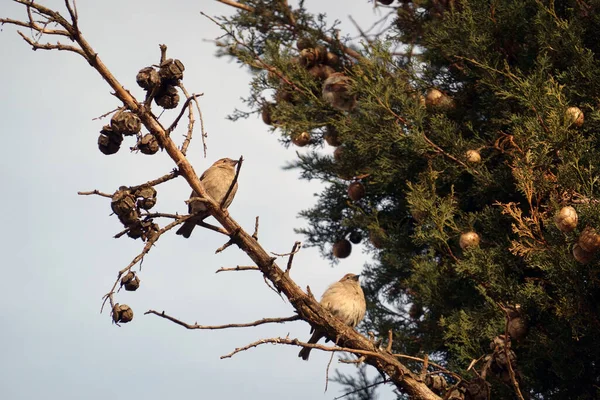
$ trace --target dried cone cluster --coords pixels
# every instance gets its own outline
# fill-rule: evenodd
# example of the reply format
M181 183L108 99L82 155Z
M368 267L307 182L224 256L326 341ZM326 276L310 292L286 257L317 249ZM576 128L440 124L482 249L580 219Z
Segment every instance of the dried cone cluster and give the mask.
M518 380L520 376L518 372L516 363L517 359L516 354L510 348L510 343L507 343L503 335L499 335L494 338L490 345L490 347L493 353L488 355L484 358L485 362L485 369L490 371L505 383L510 384L512 382L509 370L509 363Z
M475 232L471 231L461 234L459 242L460 247L464 250L464 249L469 248L476 247L480 244L480 239L479 235Z
M574 245L573 250L573 255L576 260L580 263L585 264L589 263L595 256L595 254L600 248L600 236L594 228L587 226L581 233L578 239L578 243Z
M137 84L148 92L154 99L155 103L159 106L166 109L171 109L177 107L180 99L176 86L178 86L181 79L183 79L183 73L185 69L183 63L179 60L168 59L161 63L157 71L154 67L146 67L139 71L136 77Z
M132 191L126 188L122 188L113 194L111 205L112 210L118 217L121 223L128 229L127 234L131 238L136 239L140 238L144 241L152 240L158 233L159 227L150 219L140 220L140 209L149 210L155 206L157 193L153 187L148 186L144 186Z

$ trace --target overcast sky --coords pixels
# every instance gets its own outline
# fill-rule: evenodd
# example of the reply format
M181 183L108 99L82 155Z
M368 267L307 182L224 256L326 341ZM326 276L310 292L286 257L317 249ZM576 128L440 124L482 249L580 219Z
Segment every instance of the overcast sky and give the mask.
M126 151L135 142L126 137L120 152L107 157L97 150L98 131L108 120L91 120L119 105L104 81L80 56L63 52L32 51L8 25L0 33L0 45L3 55L0 65L2 138L0 162L2 226L0 241L3 252L0 285L0 399L161 399L187 396L227 399L330 399L342 393L335 383L324 394L325 372L329 354L313 351L309 363L297 358L299 347L264 345L222 361L218 357L258 339L288 335L304 340L309 338L309 326L304 322L217 331L188 330L157 317L142 315L148 309L162 310L190 323L219 324L293 315L293 308L265 286L261 275L254 271L214 274L219 267L250 264L248 257L234 246L215 256L214 250L225 242L224 236L197 228L189 241L171 233L162 237L144 261L139 291L118 293L115 301L129 304L135 312L134 321L119 328L111 323L109 312L100 315L101 298L111 287L118 271L142 250L142 241L111 237L122 229L106 198L77 196L77 191L97 189L112 194L119 186L139 184L169 172L175 166L165 152L151 157ZM281 253L289 251L295 240L304 240L292 230L305 224L297 212L313 205L321 184L299 180L297 171L284 171L280 168L295 157L297 148L284 149L258 117L233 123L224 118L237 107L244 108L239 98L247 95L250 75L233 62L216 58L211 40L223 34L216 25L200 15L200 10L210 15L230 14L234 10L215 1L79 0L80 30L115 76L139 100L144 94L134 81L138 70L159 61L159 43L167 44L169 57L181 59L186 66L184 84L190 92L205 93L200 100L208 139L208 158L204 160L198 132L187 153L198 174L221 157L245 158L237 196L230 209L231 215L251 233L256 215L260 216L259 241L266 250ZM296 256L291 275L303 288L307 285L319 296L329 284L349 272L359 273L367 258L356 245L351 256L333 268L313 249L304 249ZM349 13L365 27L381 16L367 1L312 1L306 2L308 8L341 19L350 30ZM189 189L183 178L158 186L156 211L185 213ZM24 18L24 9L7 0L0 0L0 17ZM64 11L62 0L41 0L44 5ZM184 123L171 135L180 143L186 128ZM390 388L380 389L380 399L393 399ZM352 374L354 366L340 365L341 370Z

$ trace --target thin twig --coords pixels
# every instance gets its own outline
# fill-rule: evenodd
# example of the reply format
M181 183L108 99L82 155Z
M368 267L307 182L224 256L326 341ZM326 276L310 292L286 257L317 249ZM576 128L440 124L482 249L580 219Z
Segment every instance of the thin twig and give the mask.
M179 170L175 168L169 173L158 178L144 183L139 185L129 187L129 190L133 192L134 191L143 187L154 186L171 180L179 176L180 176Z
M214 272L216 273L228 271L236 271L255 270L259 270L259 268L255 266L239 266L239 265L235 267L224 267L220 268Z
M259 221L259 217L257 216L255 220L255 225L254 234L253 232L252 236L256 241L258 241L258 237Z
M334 398L333 400L338 400L348 396L352 394L354 394L360 391L366 390L375 386L379 385L383 383L387 383L388 382L384 380L380 380L382 381L375 382L364 387L359 388L346 393L340 396Z
M80 195L98 195L104 197L111 198L114 196L111 194L109 194L101 192L95 189L92 191L78 191L77 194Z
M110 111L106 112L106 113L92 119L93 120L98 120L104 118L113 113L122 109L122 107L118 107Z
M300 317L297 315L289 317L279 318L266 318L248 323L244 323L234 324L236 323L221 325L200 325L196 323L192 324L189 324L171 316L167 315L164 311L160 312L153 310L148 310L144 315L153 314L182 326L188 329L197 329L214 330L234 328L251 327L269 323L282 323L300 320Z
M182 107L180 112L176 119L175 119L171 125L166 131L167 133L171 133L176 127L179 121L183 115L185 111L185 110L193 99L197 97L203 96L203 92L199 94L193 94L189 97L187 97L185 102Z
M240 157L237 164L236 173L233 180L230 185L227 192L226 193L221 202L220 206L223 210L225 204L237 182L243 162L244 161L243 156L240 156Z

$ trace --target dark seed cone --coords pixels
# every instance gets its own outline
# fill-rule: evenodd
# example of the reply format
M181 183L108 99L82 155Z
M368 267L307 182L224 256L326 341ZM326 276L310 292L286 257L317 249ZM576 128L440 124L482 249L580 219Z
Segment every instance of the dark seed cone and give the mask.
M170 85L162 86L155 98L156 104L161 107L167 109L172 109L178 106L179 100L179 95L176 88Z
M268 103L267 103L263 105L261 112L261 116L264 123L268 125L272 125L273 124L272 115L272 104Z
M508 316L509 320L508 325L508 333L511 339L518 341L524 339L528 332L528 325L526 321L521 314L519 305L514 308L508 310Z
M136 76L136 80L139 86L148 91L149 91L160 85L161 80L158 72L152 67L147 67L140 70Z
M465 394L467 399L472 400L488 400L490 391L490 384L483 379L482 377L478 377L469 382L465 384Z
M119 133L113 131L110 125L105 125L101 131L98 140L98 145L99 149L103 154L108 155L114 154L118 151L123 140L123 136Z
M130 271L122 278L120 283L123 288L124 286L126 291L134 291L138 289L140 284L140 280L139 278L134 272Z
M579 237L578 242L579 246L585 251L589 253L593 253L600 249L600 236L594 228L587 226L582 232Z
M350 233L349 238L350 242L354 244L359 244L362 240L362 235L361 233L357 231L354 231Z
M340 146L342 143L339 137L339 135L336 129L332 126L327 126L327 127L323 135L323 139L327 142L327 144L331 146L336 147Z
M146 228L143 234L142 235L142 240L146 242L150 240L152 240L157 236L160 229L158 225L154 223L151 222Z
M358 182L353 182L349 185L348 190L348 196L351 200L355 201L359 201L360 200L366 195L366 191L364 186L362 183Z
M390 5L392 4L394 0L377 0L377 4L378 3L385 5Z
M308 38L304 37L299 39L298 40L296 44L297 49L301 51L307 48L312 47L312 41Z
M141 129L141 122L138 116L134 114L129 111L119 111L112 116L111 123L111 127L114 132L127 136L135 135L139 133Z
M342 162L343 157L344 147L341 146L336 148L333 154L334 160L339 163L340 162Z
M126 214L122 215L118 215L119 221L126 227L131 227L139 222L139 215L137 210L133 208L133 210Z
M316 57L316 60L315 60L317 64L323 64L327 62L327 58L328 52L327 48L325 46L319 45L314 48L314 52Z
M139 207L143 209L148 210L155 206L156 202L156 196L157 194L156 189L150 186L139 188L134 194L138 199L137 203Z
M140 221L136 219L134 223L129 226L129 230L127 233L128 236L133 239L137 239L141 238L144 232L144 229L142 225L141 221Z
M309 74L314 78L320 80L324 80L328 78L331 74L335 73L335 70L331 67L327 65L322 64L318 64L313 66L308 69Z
M386 234L384 230L381 228L375 228L370 231L369 239L371 243L375 248L380 249L384 247L386 238Z
M336 54L329 52L328 52L326 56L326 64L334 68L338 67L340 63L340 59L339 58Z
M311 139L311 135L307 132L302 132L302 133L294 135L292 138L292 144L293 142L296 146L303 147L310 143Z
M126 323L130 322L133 318L133 311L128 305L116 303L113 308L112 313L113 321L116 323Z
M334 243L333 248L333 255L338 258L344 258L348 257L351 253L352 247L351 243L347 240L345 239L341 239Z
M126 190L119 190L112 196L111 207L112 211L119 216L124 216L135 210L135 197Z
M423 314L423 309L422 305L415 303L413 303L410 308L408 313L410 317L410 318L415 319L415 320L420 318Z
M175 84L183 78L183 73L185 69L183 63L179 60L168 59L160 65L159 75L163 82L164 83Z
M139 140L137 144L137 148L144 154L150 155L154 154L158 152L160 148L159 144L154 135L148 133Z

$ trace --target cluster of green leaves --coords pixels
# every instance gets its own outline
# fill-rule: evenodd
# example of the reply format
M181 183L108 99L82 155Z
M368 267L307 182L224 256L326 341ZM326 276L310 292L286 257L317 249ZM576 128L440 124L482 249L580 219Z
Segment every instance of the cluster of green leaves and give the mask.
M248 103L253 113L270 106L273 127L286 147L297 132L311 132L311 151L302 153L290 166L301 169L303 178L327 182L314 207L301 213L309 225L300 231L333 262L329 245L355 231L364 238L378 236L379 242L363 240L364 247L373 254L373 262L365 268L369 314L362 327L385 336L389 328L394 331L394 351L415 355L427 354L468 379L474 373L466 370L471 361L490 353L489 342L505 330L506 317L499 306L519 304L530 328L524 340L513 343L522 390L540 398L590 399L600 397L600 268L597 258L585 265L574 260L571 249L585 226L600 228L600 195L596 184L600 162L600 41L600 0L536 0L404 1L398 5L398 19L389 27L386 40L363 43L359 60L347 55L334 26L327 26L324 16L314 16L301 7L291 14L282 1L247 1L257 12L243 12L223 22L229 34L231 54L256 70ZM303 37L341 57L340 71L352 78L359 106L348 113L331 108L321 97L321 82L298 63L295 41ZM564 205L574 205L579 213L579 227L566 235L555 227L552 216ZM421 98L433 86L452 98L454 105L442 108L424 105ZM323 134L334 128L344 150L335 161L324 147ZM347 185L356 176L366 186L366 197L354 202L347 199ZM493 398L510 398L514 392L511 384L491 377ZM459 245L460 234L475 230L482 240L479 247L462 249ZM585 123L578 129L564 114L569 106L578 106L585 114ZM477 149L483 161L470 164L465 152ZM402 43L408 51L400 56L390 50ZM233 117L250 115L239 111Z

